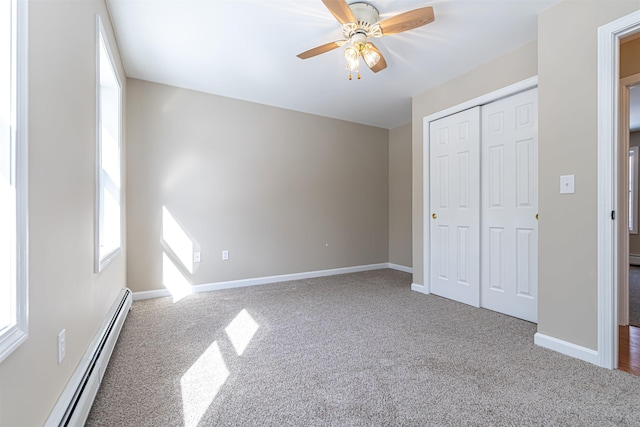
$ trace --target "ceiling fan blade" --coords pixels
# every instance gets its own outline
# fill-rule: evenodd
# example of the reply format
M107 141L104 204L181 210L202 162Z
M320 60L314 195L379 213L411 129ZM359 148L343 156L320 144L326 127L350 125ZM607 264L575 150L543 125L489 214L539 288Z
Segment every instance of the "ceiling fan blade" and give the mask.
M330 51L339 47L347 41L341 40L339 41L331 42L314 48L307 51L301 53L296 56L301 59L307 59L321 54Z
M352 23L356 21L356 19L348 4L347 4L345 0L321 0L327 8L333 15L341 24Z
M380 51L374 44L369 42L367 47L371 50L372 50L378 54L380 58L378 62L370 68L374 73L384 70L387 66L386 60Z
M414 29L421 26L425 25L434 21L433 7L429 6L405 12L381 21L379 24L382 30L383 35L390 35Z

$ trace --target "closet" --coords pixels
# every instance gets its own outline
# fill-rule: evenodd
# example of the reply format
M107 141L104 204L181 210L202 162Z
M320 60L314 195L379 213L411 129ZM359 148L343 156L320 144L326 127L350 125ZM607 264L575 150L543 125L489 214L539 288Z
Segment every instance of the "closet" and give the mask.
M429 129L430 282L432 293L478 307L483 307L537 323L537 179L537 89L532 89L480 106L476 107L430 122Z

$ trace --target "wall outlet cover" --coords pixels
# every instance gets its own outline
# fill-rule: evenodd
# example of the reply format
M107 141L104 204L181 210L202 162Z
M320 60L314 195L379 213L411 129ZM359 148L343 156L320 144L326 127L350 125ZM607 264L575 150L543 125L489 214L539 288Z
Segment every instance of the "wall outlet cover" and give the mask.
M575 176L573 175L562 175L564 176L560 176L560 194L574 194L575 192Z

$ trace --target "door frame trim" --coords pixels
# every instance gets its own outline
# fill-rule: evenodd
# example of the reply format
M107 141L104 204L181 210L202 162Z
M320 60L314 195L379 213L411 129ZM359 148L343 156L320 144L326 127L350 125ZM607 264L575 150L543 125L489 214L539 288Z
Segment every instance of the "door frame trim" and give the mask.
M538 87L538 76L536 76L526 79L484 95L472 99L448 108L424 117L423 122L423 226L423 265L424 285L419 291L426 294L431 293L430 274L430 233L429 220L430 204L429 191L430 185L429 150L430 146L429 133L429 124L433 121L474 107L483 105L534 88Z
M610 369L617 369L618 349L618 284L619 234L616 222L611 220L611 212L617 209L619 196L618 167L620 122L619 124L620 81L619 77L620 39L624 37L640 31L640 10L598 28L598 105L597 113L598 131L597 220L597 287L598 365Z

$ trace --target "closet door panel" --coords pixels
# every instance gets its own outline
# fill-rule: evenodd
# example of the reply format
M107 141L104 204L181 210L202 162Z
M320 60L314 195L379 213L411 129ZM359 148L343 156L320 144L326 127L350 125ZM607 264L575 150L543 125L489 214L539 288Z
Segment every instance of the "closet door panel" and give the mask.
M479 223L480 203L480 108L476 107L430 123L430 223L430 281L432 293L478 307L479 303L480 235Z
M537 323L537 273L538 269L537 250L538 246L537 201L537 88L482 106L482 158L481 245L481 306L486 308Z

